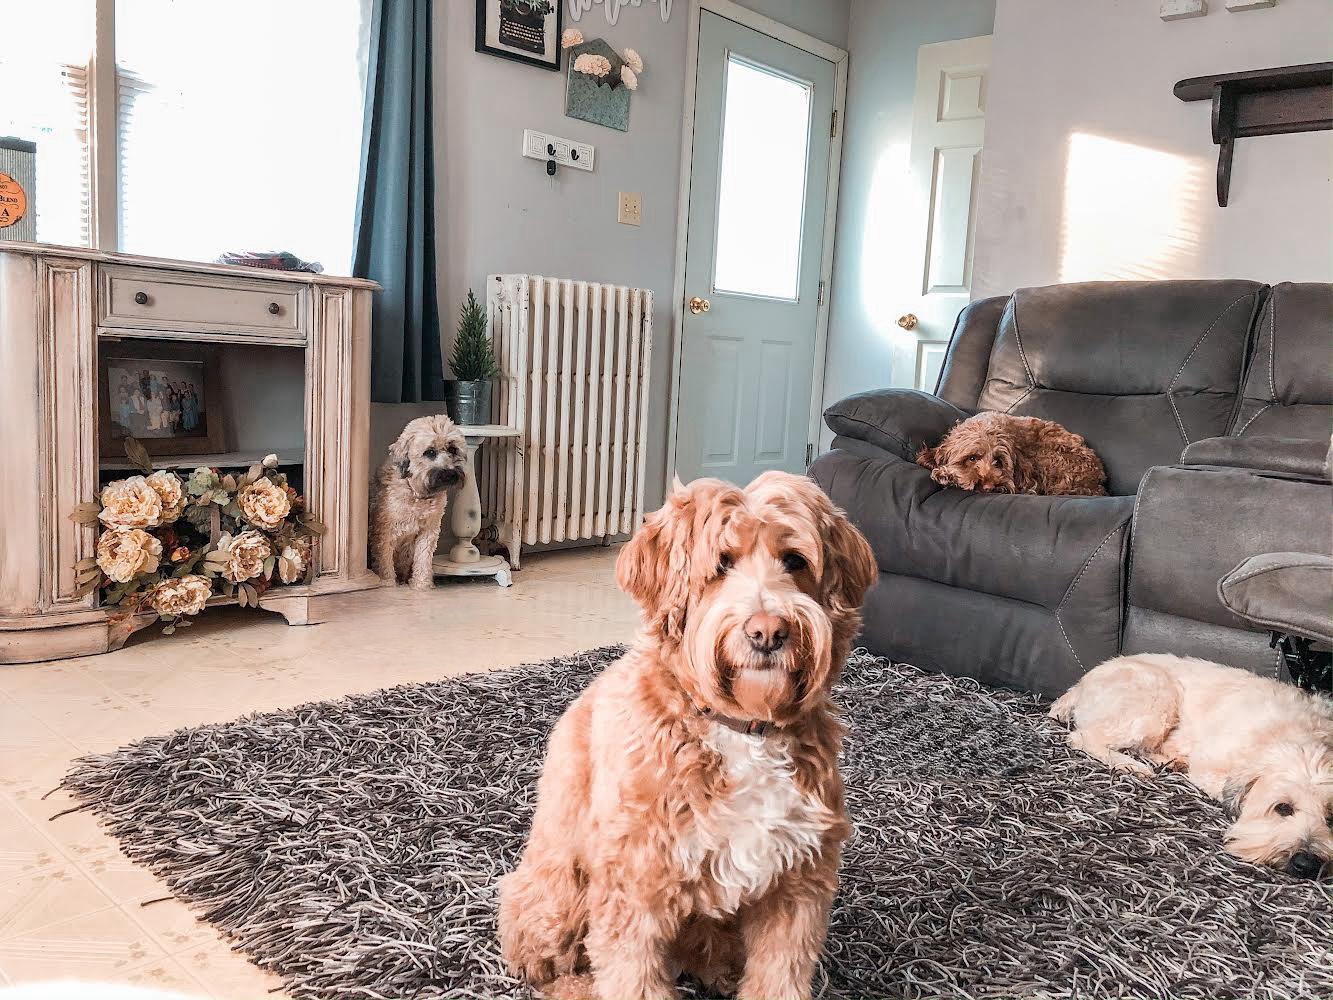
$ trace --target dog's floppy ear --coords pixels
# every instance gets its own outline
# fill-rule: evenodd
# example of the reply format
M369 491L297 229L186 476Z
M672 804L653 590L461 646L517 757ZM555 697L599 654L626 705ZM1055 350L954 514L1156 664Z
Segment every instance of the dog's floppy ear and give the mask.
M737 493L734 488L718 480L702 479L685 486L677 478L662 508L648 516L638 531L622 550L617 560L616 573L618 585L641 605L650 629L657 631L664 640L680 640L683 636L691 585L699 570L694 565L696 549L723 492Z
M917 453L915 459L915 463L927 469L934 469L939 466L938 449L927 446L923 446Z
M1248 780L1238 777L1229 777L1224 785L1221 800L1221 804L1228 818L1233 820L1239 817L1245 797L1257 781L1257 776Z
M410 474L410 461L403 459L396 462L397 467L401 478L408 478Z
M841 510L831 505L832 509L823 529L827 564L824 576L824 583L831 598L841 605L840 611L852 611L861 607L866 593L878 577L878 567L872 548L863 534L855 527Z

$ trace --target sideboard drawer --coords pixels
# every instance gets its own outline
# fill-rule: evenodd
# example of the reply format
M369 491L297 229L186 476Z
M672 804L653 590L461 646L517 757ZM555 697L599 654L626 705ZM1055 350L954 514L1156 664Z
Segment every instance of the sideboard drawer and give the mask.
M192 274L104 265L99 286L99 325L119 328L224 334L248 339L306 341L305 285L202 273Z

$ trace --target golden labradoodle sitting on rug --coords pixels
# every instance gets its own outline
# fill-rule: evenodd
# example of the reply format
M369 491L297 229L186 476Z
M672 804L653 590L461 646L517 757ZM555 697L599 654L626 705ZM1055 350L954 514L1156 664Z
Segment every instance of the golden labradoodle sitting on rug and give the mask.
M501 881L499 927L502 950L512 968L550 996L634 1000L675 997L677 974L689 971L715 995L737 989L742 1000L801 1000L809 996L835 890L841 845L850 832L837 760L843 731L828 697L860 626L860 606L877 570L868 543L812 482L805 478L770 471L744 489L706 478L677 489L619 554L618 583L643 606L644 623L631 650L602 674L565 712L550 739L530 838L518 869Z
M947 433L938 446L924 448L916 455L916 463L932 471L932 479L940 484L983 493L1106 496L1104 464L1082 438L1053 421L986 411L959 423Z
M1333 752L1333 701L1252 673L1202 660L1162 654L1141 654L1113 659L1091 670L1050 708L1050 716L1075 726L1068 739L1070 747L1084 751L1118 769L1148 775L1153 769L1124 751L1139 752L1151 762L1187 771L1189 779L1208 795L1223 802L1234 822L1226 834L1225 849L1238 857L1304 878L1320 878L1333 860Z
M447 502L447 491L463 484L467 462L466 442L462 433L445 414L417 418L409 422L389 449L388 458L376 473L371 492L370 531L370 567L387 583L409 582L414 589L423 590L433 587L432 563Z

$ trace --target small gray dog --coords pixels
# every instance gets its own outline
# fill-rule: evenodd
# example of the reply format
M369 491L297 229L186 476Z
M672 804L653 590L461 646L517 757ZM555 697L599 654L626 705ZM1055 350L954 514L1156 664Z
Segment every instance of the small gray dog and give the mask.
M372 569L387 583L409 582L414 590L427 590L433 586L432 564L448 499L448 491L464 484L468 448L463 434L445 414L419 417L409 422L389 449L388 458L377 472L372 487L370 515L370 556Z

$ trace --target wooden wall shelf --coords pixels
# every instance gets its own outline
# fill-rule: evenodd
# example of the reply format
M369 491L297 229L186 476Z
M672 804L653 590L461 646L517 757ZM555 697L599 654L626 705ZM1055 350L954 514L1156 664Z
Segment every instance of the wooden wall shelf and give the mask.
M1191 78L1177 82L1173 93L1182 101L1212 100L1212 139L1220 147L1216 183L1219 207L1227 206L1235 139L1296 132L1333 129L1333 62L1317 63Z

